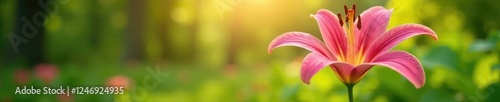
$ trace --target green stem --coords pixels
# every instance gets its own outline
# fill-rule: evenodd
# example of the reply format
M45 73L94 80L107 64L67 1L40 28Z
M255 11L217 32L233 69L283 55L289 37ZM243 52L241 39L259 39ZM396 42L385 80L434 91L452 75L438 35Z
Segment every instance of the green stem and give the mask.
M346 85L348 92L349 102L354 102L353 99L353 89L354 85L346 84Z

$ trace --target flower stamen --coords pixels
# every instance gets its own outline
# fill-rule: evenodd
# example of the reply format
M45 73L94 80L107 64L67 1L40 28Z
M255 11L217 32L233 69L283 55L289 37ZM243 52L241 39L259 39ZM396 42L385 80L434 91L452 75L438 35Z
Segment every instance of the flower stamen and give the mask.
M347 5L344 5L344 9L346 16L345 21L347 25L348 26L343 26L344 24L342 23L341 24L346 31L348 40L347 45L348 43L348 50L345 56L346 56L346 59L344 59L345 61L354 65L357 65L363 62L359 60L364 58L359 58L363 56L358 54L357 55L355 48L356 50L355 41L355 33L356 29L361 29L361 18L358 14L356 18L356 5L354 4L353 3L352 8L348 8ZM344 22L343 21L342 19L339 19L339 22ZM355 24L355 20L358 19L357 24ZM337 14L338 17L341 18L340 14Z
M349 8L345 5L344 4L345 15L349 14L347 13L349 12L347 12Z
M343 22L342 17L340 13L337 14L339 21L340 25L343 26Z
M361 18L359 14L358 17L358 22L357 26L360 31L361 28Z

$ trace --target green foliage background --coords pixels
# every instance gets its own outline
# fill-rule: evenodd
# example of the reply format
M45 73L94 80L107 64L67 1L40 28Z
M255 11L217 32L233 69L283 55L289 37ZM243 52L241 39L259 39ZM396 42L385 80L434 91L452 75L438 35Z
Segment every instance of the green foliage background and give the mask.
M67 4L59 5L61 11L51 14L47 19L44 53L47 63L56 64L60 70L55 82L51 86L103 86L108 78L117 75L124 75L133 79L133 86L144 86L144 76L148 75L147 68L160 68L161 72L167 73L160 84L152 90L145 90L144 101L217 101L344 101L348 101L346 88L329 68L325 68L313 77L311 86L301 82L299 72L302 59L308 52L299 48L286 47L275 50L272 55L267 53L267 46L274 37L289 31L302 31L321 37L316 21L308 16L319 9L323 8L336 12L342 12L344 4L356 3L360 12L372 6L381 6L394 9L390 21L389 28L406 23L419 23L431 28L439 35L439 41L434 41L428 37L418 36L405 41L393 50L405 50L415 55L421 62L425 69L427 82L423 88L417 89L403 77L397 73L385 67L374 67L354 89L355 101L373 101L377 102L394 101L448 102L453 101L487 101L496 102L500 101L500 66L499 61L500 55L500 10L499 1L493 0L286 0L235 0L239 2L230 2L226 0L145 0L143 26L130 25L128 8L135 5L125 0L70 0ZM29 69L33 67L26 64L26 59L19 58L13 63L5 63L7 59L0 59L0 101L58 101L57 95L14 95L15 86L14 71L18 69ZM16 0L1 0L0 5L0 52L0 56L12 49L6 35L13 30L16 5ZM143 37L144 58L135 60L122 59L127 42L126 37L128 27L140 27L145 30L139 35ZM79 101L135 101L130 88L124 95L73 95L70 100ZM43 86L39 79L31 78L28 85ZM164 34L163 40L157 37Z

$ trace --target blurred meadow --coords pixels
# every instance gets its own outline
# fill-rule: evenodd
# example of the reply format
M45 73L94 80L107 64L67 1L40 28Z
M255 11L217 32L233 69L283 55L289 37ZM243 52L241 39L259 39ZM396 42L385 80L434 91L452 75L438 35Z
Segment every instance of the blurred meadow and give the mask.
M321 69L312 79L309 86L300 81L300 68L302 59L309 51L294 47L284 47L277 49L271 54L267 54L267 47L271 40L284 32L295 31L307 32L319 38L321 37L317 22L309 16L319 9L327 9L333 12L343 12L343 5L356 3L358 14L372 6L381 6L394 9L387 29L406 23L419 23L431 28L439 35L439 40L435 41L425 36L416 36L405 41L392 50L405 50L415 55L422 63L426 76L426 85L418 90L405 78L391 69L377 66L370 70L364 78L354 88L354 101L384 102L388 101L399 102L403 101L410 102L500 102L500 5L500 1L494 0L273 0L0 0L0 102L36 101L58 101L62 102L85 101L115 101L120 102L139 101L184 102L269 101L342 102L348 101L347 90L330 68ZM54 87L64 86L77 87L104 86L125 86L125 93L121 95L18 95L14 94L17 86ZM36 30L25 25L34 25Z

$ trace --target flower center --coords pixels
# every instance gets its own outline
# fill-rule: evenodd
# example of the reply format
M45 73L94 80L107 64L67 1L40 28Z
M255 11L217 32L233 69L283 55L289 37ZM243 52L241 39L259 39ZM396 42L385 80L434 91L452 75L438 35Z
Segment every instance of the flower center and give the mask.
M355 29L361 29L361 18L358 14L357 19L356 16L356 6L354 3L351 9L349 9L345 4L344 7L346 17L345 20L346 24L344 26L344 22L340 13L337 14L337 17L338 15L340 25L345 29L347 35L348 43L347 48L347 52L345 56L341 58L342 60L355 66L362 63L362 57L360 54L356 53L355 38ZM355 28L355 24L354 24L356 19L358 20Z

